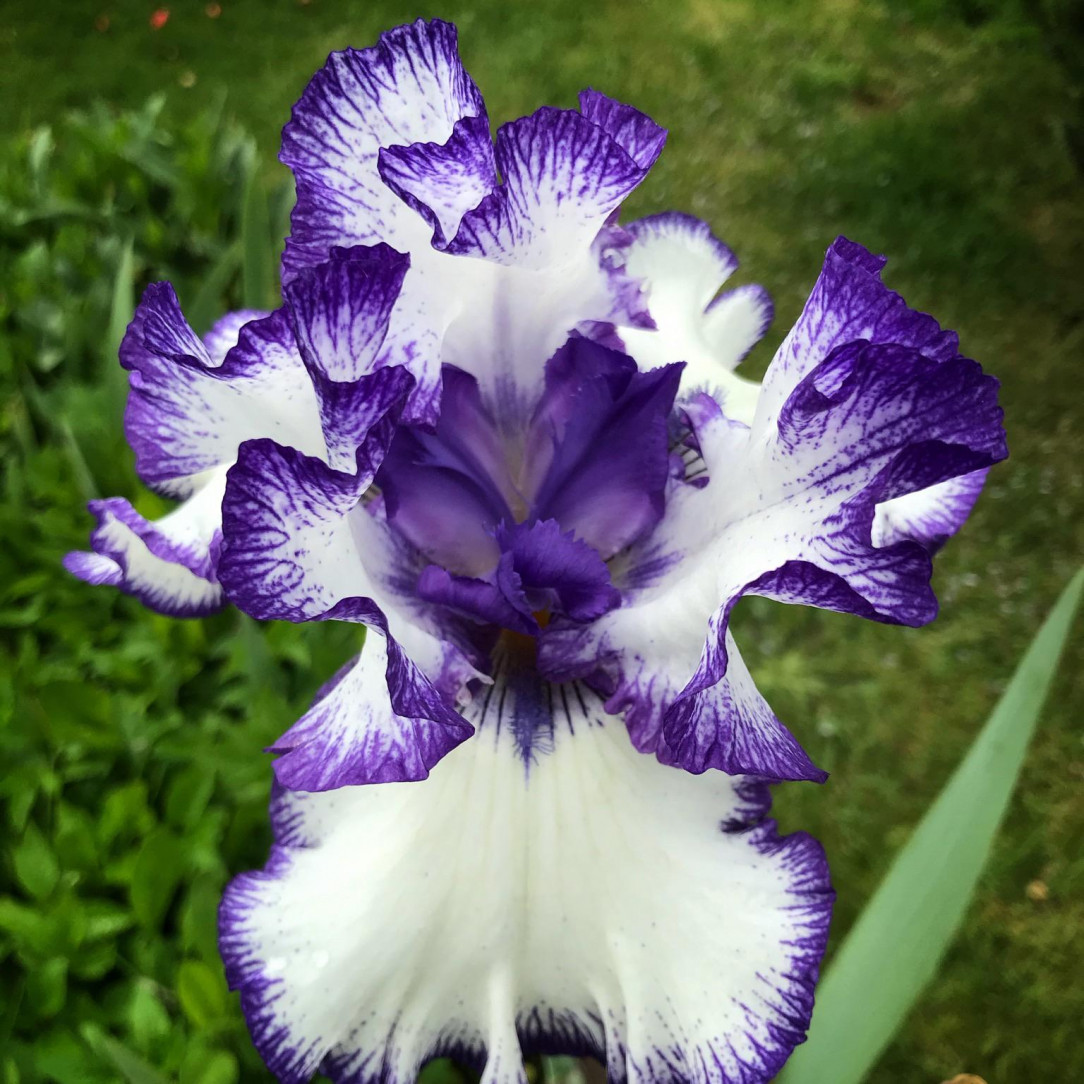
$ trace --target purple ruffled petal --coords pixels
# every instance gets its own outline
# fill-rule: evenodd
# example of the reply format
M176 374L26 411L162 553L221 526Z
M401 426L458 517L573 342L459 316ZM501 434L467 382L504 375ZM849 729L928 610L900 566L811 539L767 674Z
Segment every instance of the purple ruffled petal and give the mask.
M873 527L873 544L882 547L906 540L915 540L934 553L959 530L970 514L983 488L988 471L983 469L877 504Z
M651 539L628 555L629 582L619 579L624 605L586 629L555 627L543 636L539 663L552 678L576 676L601 670L615 690L611 705L626 707L639 744L695 772L711 766L775 778L815 778L819 775L767 708L744 673L731 680L726 618L737 599L751 593L897 623L920 625L936 615L928 540L889 536L874 527L879 506L979 472L1006 455L996 383L974 362L954 354L939 360L912 347L859 340L838 346L800 381L774 419L759 418L753 430L727 419L702 396L686 414L710 483L700 490L677 480L668 492L667 516ZM930 325L921 319L907 323L912 339ZM922 340L945 346L941 332Z
M464 216L457 235L447 248L450 253L485 257L501 263L537 269L569 262L570 255L588 248L608 217L642 180L646 173L608 132L576 112L544 107L533 114L502 126L497 135L496 162L503 182L499 188Z
M185 503L156 522L147 521L122 497L91 501L87 506L98 522L89 539L93 552L73 552L64 558L67 571L91 584L115 586L157 612L178 617L195 617L213 612L222 606L222 591L216 579L215 569L220 541L220 502L225 478L220 473L205 481Z
M835 348L861 339L874 344L895 344L913 348L934 361L943 362L958 357L958 337L954 332L943 330L932 316L910 309L902 297L886 287L879 277L887 259L842 236L827 251L824 266L800 317L775 356L765 376L757 412L758 425L775 416L786 399L808 373L828 357Z
M245 325L267 317L269 313L258 310L240 310L226 314L217 320L211 328L203 337L203 343L213 367L222 364L228 352L237 344L242 330Z
M267 751L282 754L274 763L275 776L282 786L299 791L326 791L345 786L422 780L439 760L473 733L473 727L421 672L386 629L386 623L380 611L366 600L343 600L326 615L327 619L361 621L379 631L368 636L362 654L319 694L313 706Z
M654 528L664 509L663 491L670 473L668 420L680 379L680 364L640 374L631 359L576 336L547 363L545 395L532 420L527 450L532 474L538 478L531 505L533 517L555 520L608 558Z
M667 137L667 131L658 125L649 117L633 107L610 98L599 92L589 88L579 94L579 104L582 115L597 125L610 135L645 173L651 168L661 153Z
M241 326L237 342L218 366L185 321L172 287L167 282L148 286L120 347L121 362L130 372L131 387L125 417L125 432L136 455L136 470L147 484L181 497L191 491L193 476L232 462L241 441L260 435L271 435L312 451L323 450L316 398L287 321L281 311ZM223 345L218 333L211 341L217 351Z
M378 163L381 148L428 142L444 144L461 118L485 116L481 95L459 62L456 29L445 21L419 21L384 33L375 47L334 53L306 88L283 132L281 159L296 175L297 198L283 260L283 282L288 283L301 269L324 262L333 248L385 242L405 251L427 243L424 221L381 179Z
M426 220L433 230L433 246L443 249L457 233L464 214L474 208L497 187L496 165L488 118L483 115L467 117L457 122L449 139L443 143L415 143L408 146L385 147L379 151L379 173L385 184Z
M612 586L609 570L596 549L551 519L527 524L501 525L495 534L503 555L512 559L510 563L531 613L552 611L578 622L592 621L620 604L620 593Z
M333 470L321 461L263 440L243 444L236 464L230 469L223 506L223 546L218 575L230 601L258 619L361 621L384 634L385 647L376 651L384 665L386 682L369 691L363 699L351 698L377 663L364 654L350 683L336 693L330 691L273 748L287 754L276 771L284 785L318 791L351 784L422 778L435 761L470 733L454 710L456 699L476 673L456 647L423 628L395 591L395 546L385 527L357 503L366 483L358 477Z

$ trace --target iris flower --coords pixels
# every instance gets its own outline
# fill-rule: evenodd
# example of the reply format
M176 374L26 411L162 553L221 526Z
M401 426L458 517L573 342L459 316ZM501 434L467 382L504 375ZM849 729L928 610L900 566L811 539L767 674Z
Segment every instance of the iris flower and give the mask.
M282 265L284 304L277 312L232 314L202 340L187 326L171 286L148 287L120 350L132 384L125 425L142 479L184 503L159 522L146 522L123 500L98 501L92 553L70 555L67 567L88 581L114 584L165 614L203 614L228 600L258 619L359 622L369 631L363 648L274 746L273 849L265 869L235 878L221 905L221 950L257 1047L280 1081L303 1082L318 1070L345 1084L408 1082L432 1056L455 1056L493 1083L525 1081L524 1055L568 1052L602 1059L612 1080L749 1083L771 1079L806 1033L833 897L822 848L805 833L780 838L769 815L769 783L826 778L759 694L727 625L735 603L749 593L914 626L935 617L930 556L966 519L989 466L1006 454L995 380L958 352L958 340L881 283L883 260L842 237L833 244L808 302L759 385L733 374L772 316L759 286L719 292L738 262L702 221L672 213L620 225L618 210L661 153L666 133L639 111L588 89L575 111L545 107L492 133L481 96L459 61L454 27L422 21L385 33L374 48L333 54L305 91L285 129L281 158L296 176L297 201Z

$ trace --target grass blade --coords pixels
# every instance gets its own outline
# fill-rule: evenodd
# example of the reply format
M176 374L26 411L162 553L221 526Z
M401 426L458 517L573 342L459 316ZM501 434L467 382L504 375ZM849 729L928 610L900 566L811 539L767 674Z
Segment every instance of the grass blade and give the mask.
M244 307L250 309L266 309L273 304L274 272L274 254L270 237L270 216L266 191L260 181L257 168L253 162L247 173L243 198L241 230L242 234L242 290Z
M240 243L236 240L223 250L219 257L202 278L200 288L194 299L187 309L191 325L198 334L205 334L217 319L227 310L223 300L241 262L242 253Z
M875 1063L932 976L961 921L1009 801L1025 753L1050 686L1084 586L1083 569L1072 578L1029 647L999 703L965 757L894 862L842 946L819 989L809 1040L798 1048L779 1079L782 1084L858 1084Z
M134 258L133 241L130 237L124 244L113 285L109 322L105 347L107 362L115 365L120 344L134 311Z

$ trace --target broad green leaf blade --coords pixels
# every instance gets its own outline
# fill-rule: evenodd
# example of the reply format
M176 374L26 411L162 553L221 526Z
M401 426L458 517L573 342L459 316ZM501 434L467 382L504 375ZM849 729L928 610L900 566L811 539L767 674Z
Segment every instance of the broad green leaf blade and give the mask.
M1084 586L1083 569L1072 578L1024 656L1002 698L965 757L894 862L839 951L818 991L809 1041L797 1049L778 1080L784 1084L858 1084L875 1063L931 978L961 921L1004 814L1037 719L1050 686Z
M260 181L257 168L253 163L247 174L243 199L241 230L243 253L242 276L243 306L250 309L266 309L272 305L274 254L270 238L270 218L266 191Z

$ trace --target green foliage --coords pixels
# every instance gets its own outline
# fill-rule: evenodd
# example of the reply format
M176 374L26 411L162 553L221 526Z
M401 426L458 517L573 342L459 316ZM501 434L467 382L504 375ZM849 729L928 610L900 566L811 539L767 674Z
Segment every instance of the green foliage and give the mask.
M138 488L122 448L123 383L114 354L139 288L150 278L170 277L190 296L204 277L205 322L260 284L260 304L269 305L274 264L265 186L254 171L255 146L239 127L212 114L171 133L157 99L137 113L114 116L103 110L74 115L9 147L0 163L0 265L4 459L0 561L0 747L3 836L0 881L0 1080L17 1082L230 1084L261 1070L223 976L216 945L216 908L230 872L262 864L267 848L268 763L259 751L288 725L357 642L351 629L261 628L234 613L190 624L160 618L113 592L90 590L61 571L62 553L86 543L82 499L95 494L124 492L151 514L164 504ZM241 228L254 207L259 231L245 237L245 283L241 282Z
M1074 576L1025 654L994 712L935 803L930 808L851 930L817 991L817 1004L809 1039L792 1057L780 1078L781 1084L816 1084L830 1078L837 1084L860 1084L935 973L937 965L956 932L989 855L1041 711L1046 700L1084 588L1083 569Z

